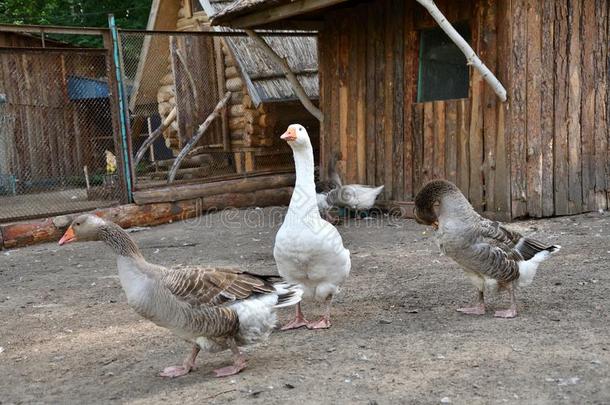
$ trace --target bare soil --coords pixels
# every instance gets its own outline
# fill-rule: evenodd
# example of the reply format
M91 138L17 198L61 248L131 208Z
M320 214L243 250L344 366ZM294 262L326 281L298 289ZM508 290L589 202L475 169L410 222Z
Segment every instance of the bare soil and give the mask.
M520 316L513 320L493 319L493 310L508 305L506 295L488 294L491 309L486 316L472 317L455 312L455 308L470 302L476 293L457 265L439 254L430 231L410 220L382 219L354 221L338 227L352 255L352 274L335 302L332 329L317 331L302 330L273 333L268 343L247 349L250 365L240 375L223 379L213 378L211 370L230 363L230 354L199 355L199 369L184 377L168 381L155 375L166 366L179 364L190 349L189 345L135 314L127 305L118 279L114 256L99 242L66 245L46 244L0 253L0 403L229 403L236 404L333 403L390 404L396 403L511 404L610 404L610 272L610 215L595 214L513 223L512 228L564 247L557 255L542 265L532 286L518 291ZM149 261L166 265L185 264L237 265L250 271L272 274L276 271L271 249L284 208L234 211L148 229L133 234ZM313 318L321 312L320 306L304 303L305 315ZM285 322L293 313L283 309L280 316Z

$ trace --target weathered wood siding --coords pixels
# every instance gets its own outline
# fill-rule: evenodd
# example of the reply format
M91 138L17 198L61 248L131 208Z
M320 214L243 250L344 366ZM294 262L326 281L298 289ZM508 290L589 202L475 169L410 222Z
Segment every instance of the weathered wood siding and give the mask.
M326 14L327 22L319 37L321 105L326 117L321 132L321 163L326 165L333 156L339 156L338 168L346 181L386 186L382 200L411 201L424 181L442 176L456 182L477 210L487 215L504 219L526 216L546 216L576 213L607 207L608 177L608 0L515 0L437 1L439 7L451 22L467 23L470 28L472 46L507 88L509 101L502 104L477 72L471 69L469 99L416 103L420 29L437 26L425 10L415 2L386 0L361 4Z
M195 134L199 126L212 112L218 102L218 88L213 38L204 36L175 36L170 39L170 56L175 84L175 97L177 110L178 134L180 138L180 146L185 145ZM210 127L207 134L200 143L202 145L219 144L223 143L221 120L216 120Z
M68 96L68 80L70 76L100 78L106 71L106 52L102 50L80 50L22 49L0 48L0 93L6 94L7 103L3 105L1 113L6 115L10 128L6 128L4 133L11 148L10 159L2 164L4 171L16 175L20 181L45 181L83 174L83 165L88 165L91 171L104 165L104 142L112 145L112 128L100 129L94 121L83 122L85 109L95 117L104 117L100 105L87 109L87 100L71 101ZM102 141L103 136L109 137L109 141Z

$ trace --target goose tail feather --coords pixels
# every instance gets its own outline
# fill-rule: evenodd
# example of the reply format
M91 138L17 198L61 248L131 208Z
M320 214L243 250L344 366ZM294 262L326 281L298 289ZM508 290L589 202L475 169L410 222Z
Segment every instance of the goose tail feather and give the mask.
M287 307L295 305L301 301L303 293L303 289L299 285L291 284L284 282L274 283L274 287L278 295L278 300L274 307L279 308Z

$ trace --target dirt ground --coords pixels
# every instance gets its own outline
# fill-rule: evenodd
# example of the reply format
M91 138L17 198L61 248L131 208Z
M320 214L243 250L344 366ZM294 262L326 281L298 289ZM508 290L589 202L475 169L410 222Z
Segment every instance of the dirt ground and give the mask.
M442 403L465 404L610 404L610 271L610 214L595 214L513 223L512 228L564 246L560 253L542 265L532 286L518 291L520 315L513 320L493 319L492 310L506 305L508 297L490 293L490 313L474 318L456 312L454 308L472 301L475 292L456 264L440 255L429 230L410 220L379 219L354 222L338 227L352 255L352 273L335 303L332 329L320 331L303 330L273 333L268 344L249 348L249 366L242 374L224 379L212 378L211 370L230 363L229 352L199 356L199 370L179 379L165 380L155 375L166 366L179 364L190 349L189 345L141 318L128 307L118 280L115 259L100 242L74 244L61 247L51 243L0 253L0 403L233 403L277 404L292 403L429 404ZM272 246L284 208L236 211L148 229L133 234L149 261L166 265L200 263L239 266L253 272L275 273ZM314 319L322 310L305 302L304 313ZM286 321L293 313L283 309L279 317Z

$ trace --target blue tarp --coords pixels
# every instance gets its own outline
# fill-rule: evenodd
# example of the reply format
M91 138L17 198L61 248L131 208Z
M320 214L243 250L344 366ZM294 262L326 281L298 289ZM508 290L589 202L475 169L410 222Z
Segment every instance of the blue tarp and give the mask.
M107 98L109 94L107 81L103 80L77 76L68 76L68 95L70 100L94 99L103 98ZM127 86L127 95L130 95L132 86Z

